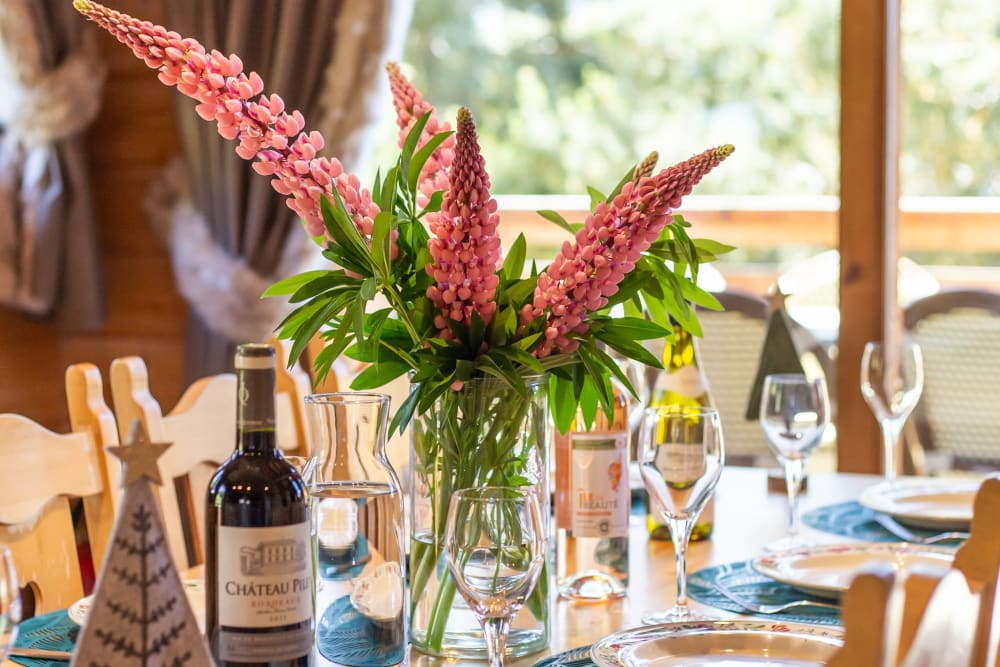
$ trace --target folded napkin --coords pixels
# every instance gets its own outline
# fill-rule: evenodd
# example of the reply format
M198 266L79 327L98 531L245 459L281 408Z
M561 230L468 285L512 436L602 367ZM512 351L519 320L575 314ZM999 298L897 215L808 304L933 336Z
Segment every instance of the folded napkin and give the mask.
M796 600L809 599L822 600L805 594L798 590L757 573L749 560L705 568L688 576L688 594L693 599L710 606L745 615L754 615L717 592L712 584L717 583L738 597L749 602L765 605L780 604ZM788 622L825 625L841 625L841 619L837 610L808 607L796 607L785 612L766 615L766 618Z
M874 521L875 512L855 501L850 501L816 508L804 513L801 518L805 524L815 529L829 533L869 542L889 542L896 543L904 541ZM927 538L942 531L915 528L909 528L916 535ZM942 542L934 546L958 547L958 542Z
M25 620L18 625L18 633L15 646L22 648L33 648L63 651L72 651L80 629L78 625L70 620L66 610L59 610ZM11 656L10 660L27 667L66 667L67 662Z

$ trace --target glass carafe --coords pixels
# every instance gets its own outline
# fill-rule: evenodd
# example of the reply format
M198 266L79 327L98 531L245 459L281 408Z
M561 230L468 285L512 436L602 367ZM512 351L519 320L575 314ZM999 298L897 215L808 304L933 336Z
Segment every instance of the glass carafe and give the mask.
M305 399L313 449L314 471L310 486L314 551L316 562L316 626L313 659L314 666L387 667L404 663L406 653L406 622L404 548L400 483L385 454L389 400L387 395L364 393L313 394Z

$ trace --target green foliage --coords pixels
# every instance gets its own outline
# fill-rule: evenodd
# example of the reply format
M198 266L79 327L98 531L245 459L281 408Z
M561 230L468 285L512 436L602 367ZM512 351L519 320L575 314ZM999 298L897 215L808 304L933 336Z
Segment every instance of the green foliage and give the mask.
M659 146L678 159L723 140L739 145L740 153L723 172L699 188L699 193L766 195L838 194L839 2L831 0L728 0L680 3L643 0L485 0L458 3L451 0L417 0L403 59L418 73L418 83L447 117L460 104L475 108L495 192L507 194L559 194L583 192L586 184L607 184L636 158ZM1000 3L978 0L908 0L902 4L901 186L904 195L1000 195L1000 164L990 147L1000 145L1000 82L994 73L1000 58ZM386 134L386 151L396 146Z

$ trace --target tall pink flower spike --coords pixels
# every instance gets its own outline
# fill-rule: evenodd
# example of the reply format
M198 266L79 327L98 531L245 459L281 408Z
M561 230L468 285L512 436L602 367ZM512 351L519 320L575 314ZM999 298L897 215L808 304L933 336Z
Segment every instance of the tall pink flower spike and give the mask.
M489 324L496 310L494 299L499 280L497 271L501 264L500 239L497 232L499 220L496 201L489 194L490 181L478 144L474 120L469 110L463 107L458 110L455 157L449 172L450 185L444 194L440 215L428 224L434 236L427 245L434 260L425 268L436 283L427 289L427 295L439 311L434 322L441 338L450 339L452 335L445 318L469 326L473 312L477 312L485 324Z
M449 122L439 122L434 113L435 109L412 84L405 76L397 63L391 62L386 65L399 129L399 146L402 147L411 128L419 118L428 112L432 112L422 132L417 145L418 149L436 134L451 130ZM424 207L434 192L449 189L448 173L456 154L456 139L454 134L439 145L428 160L422 170L418 186L419 190L418 205ZM434 218L433 214L429 214L428 220Z
M318 157L317 153L325 146L320 132L304 132L305 121L300 111L286 112L284 103L278 95L262 95L264 81L254 72L244 74L242 61L235 55L226 56L214 50L210 53L197 41L147 21L142 21L89 0L74 0L74 7L126 45L151 68L158 70L160 81L199 101L196 110L203 119L217 121L219 133L225 138L238 140L237 153L246 160L255 160L253 167L260 174L273 177L270 184L278 193L288 196L287 205L302 218L309 234L316 237L326 234L319 205L324 194L331 199L335 188L359 232L369 238L379 208L354 174L346 173L338 160Z
M709 150L649 177L627 183L611 203L601 202L578 232L574 242L566 241L557 257L538 278L533 303L524 306L520 317L525 324L546 313L545 337L534 353L539 357L545 357L555 351L570 353L576 350L579 343L570 336L587 331L586 313L602 309L617 291L620 283L669 222L671 213L700 180L733 152L733 145L725 145Z

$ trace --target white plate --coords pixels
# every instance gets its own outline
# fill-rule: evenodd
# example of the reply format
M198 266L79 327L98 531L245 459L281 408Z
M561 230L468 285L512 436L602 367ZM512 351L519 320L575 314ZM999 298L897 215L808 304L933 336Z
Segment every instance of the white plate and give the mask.
M874 511L888 514L900 521L913 526L938 530L968 530L972 519L974 497L980 485L981 480L935 478L911 479L899 479L892 483L884 482L865 490L858 502Z
M907 570L916 565L926 569L945 571L950 567L955 552L948 548L906 544L872 543L856 543L805 547L761 556L752 561L752 568L760 574L789 585L808 594L830 598L838 598L848 587L855 574L866 564L876 561L891 565L894 569Z
M632 629L613 634L595 643L591 649L591 657L599 667L676 667L695 665L736 666L768 665L772 667L811 667L824 665L843 642L840 629L800 624L763 621L697 621L665 624Z
M203 579L186 579L181 582L200 628L204 629L205 594ZM67 613L71 621L81 626L85 625L93 600L93 595L80 599L67 609Z

